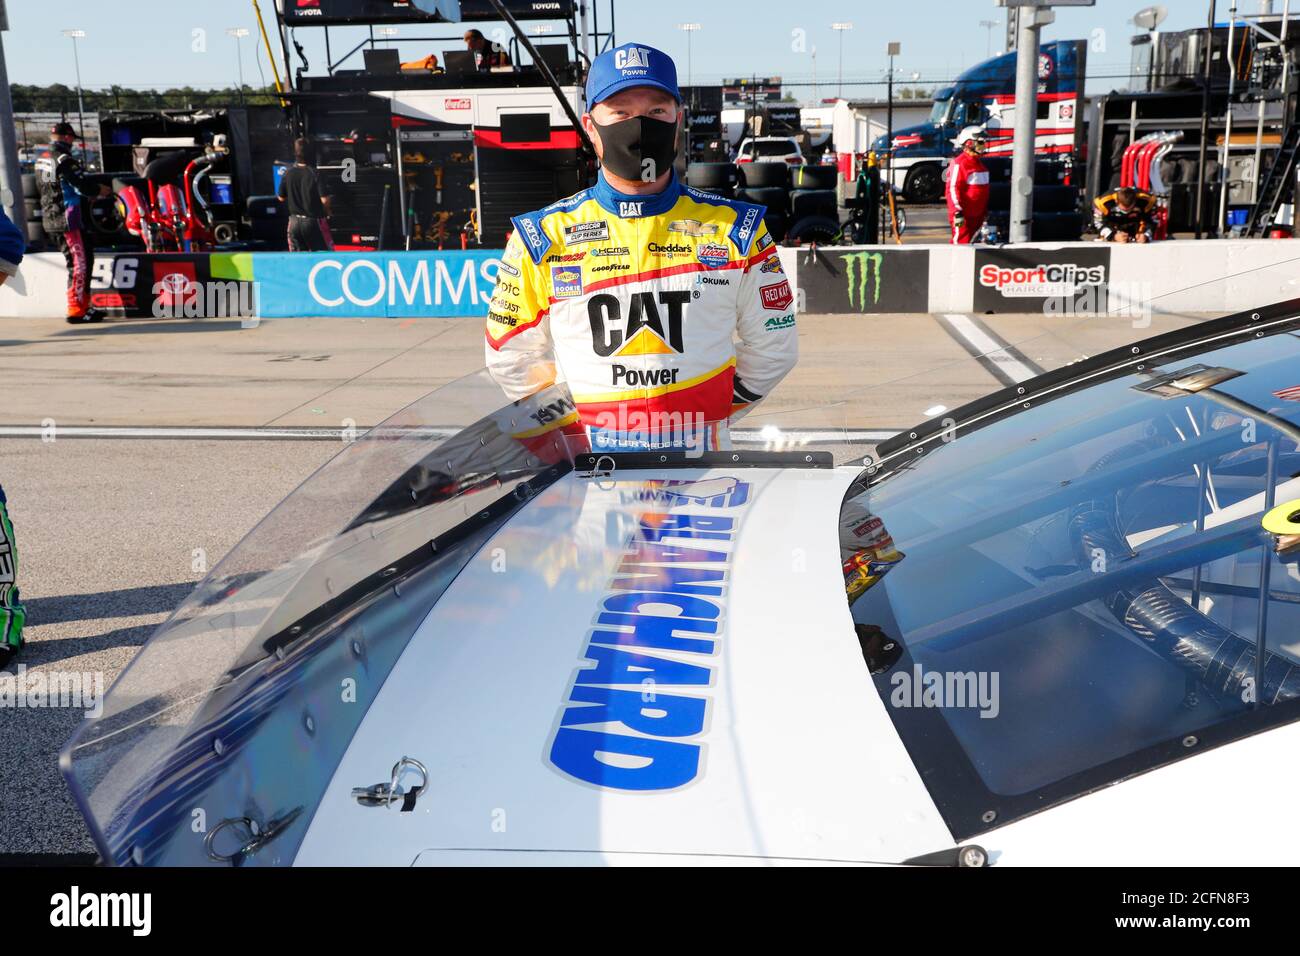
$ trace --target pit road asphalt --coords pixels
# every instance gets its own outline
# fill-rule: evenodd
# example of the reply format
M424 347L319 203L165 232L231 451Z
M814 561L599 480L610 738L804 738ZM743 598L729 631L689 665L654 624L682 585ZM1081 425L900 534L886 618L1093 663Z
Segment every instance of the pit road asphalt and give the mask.
M363 431L434 388L482 368L482 319L280 319L243 329L238 321L117 320L94 326L67 326L61 318L0 321L0 375L7 386L0 416L0 481L8 495L19 551L19 584L29 617L26 647L8 667L101 673L106 688L152 632L232 546L304 478L343 447L336 433L350 422ZM903 314L800 316L800 365L762 406L762 419L810 429L847 426L871 431L892 431L920 422L937 406L953 407L1030 375L1206 317L1157 315L1148 324L1126 317L1066 318L1039 314L994 316ZM93 850L88 832L57 769L57 754L84 716L66 709L0 710L0 853L63 853ZM86 428L107 429L97 437L73 437ZM240 437L214 440L212 427ZM316 439L272 437L311 432Z

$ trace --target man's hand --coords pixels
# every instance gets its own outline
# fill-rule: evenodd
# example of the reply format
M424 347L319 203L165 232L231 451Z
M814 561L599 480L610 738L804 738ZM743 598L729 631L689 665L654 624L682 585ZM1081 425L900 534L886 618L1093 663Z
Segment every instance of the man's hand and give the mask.
M1131 241L1129 234L1121 230L1117 230L1114 235L1114 241L1118 243L1127 243Z
M1150 237L1148 233L1144 232L1139 232L1134 241L1141 244L1150 243Z
M961 212L957 212L954 216L953 222L956 227L963 227L966 221L964 216Z

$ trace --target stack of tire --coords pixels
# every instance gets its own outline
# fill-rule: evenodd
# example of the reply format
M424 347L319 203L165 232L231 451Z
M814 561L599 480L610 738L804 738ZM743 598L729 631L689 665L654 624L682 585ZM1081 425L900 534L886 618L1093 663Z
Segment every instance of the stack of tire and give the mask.
M838 171L834 166L791 166L783 162L758 162L735 165L728 163L693 163L687 169L687 184L702 191L765 206L767 227L775 240L783 243L830 242L840 231L838 202L836 190Z
M89 223L96 248L111 249L121 247L139 247L139 242L124 231L121 215L116 206L116 195L84 201L83 212ZM27 218L26 228L29 252L52 251L55 247L44 229L39 188L35 173L24 173L21 178ZM137 177L119 174L88 174L87 179L94 187L101 184L111 186L115 195L123 182L144 182Z
M49 238L44 229L38 182L34 173L23 173L21 177L23 195L26 212L26 233L29 252L47 251L53 248Z
M1086 219L1081 209L1082 193L1078 186L1062 185L1060 178L1060 167L1053 163L1037 161L1034 168L1033 215L1031 226L1031 241L1076 241L1080 239ZM994 226L1004 242L1009 234L1012 163L1010 157L986 157L984 161L990 176L988 222Z

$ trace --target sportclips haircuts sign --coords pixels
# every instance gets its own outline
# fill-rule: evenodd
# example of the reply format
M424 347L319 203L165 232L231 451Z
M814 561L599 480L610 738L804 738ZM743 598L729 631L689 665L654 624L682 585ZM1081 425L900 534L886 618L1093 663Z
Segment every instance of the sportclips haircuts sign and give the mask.
M449 251L439 252L258 254L253 261L259 296L260 317L320 316L367 317L486 316L500 262L500 251Z
M869 247L859 250L831 251L819 250L813 262L800 253L797 280L804 302L800 309L809 313L891 313L916 311L929 300L929 251Z
M976 248L973 307L976 312L1026 312L1103 313L1107 311L1111 260L1110 249L1106 247L1065 248L1054 250L1030 248Z

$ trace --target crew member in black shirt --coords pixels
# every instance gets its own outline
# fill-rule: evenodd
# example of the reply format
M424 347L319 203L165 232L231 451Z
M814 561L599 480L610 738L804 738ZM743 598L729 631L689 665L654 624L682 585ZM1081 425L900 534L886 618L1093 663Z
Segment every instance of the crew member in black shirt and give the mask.
M286 170L281 179L277 198L287 203L289 217L287 230L289 252L303 251L312 252L333 250L334 246L327 218L329 214L329 198L322 196L317 170L308 162L308 140L300 136L294 143L295 165Z
M511 60L504 46L493 41L489 41L479 29L470 29L465 33L463 38L468 50L474 55L477 69L481 72L486 72L495 67L511 66Z

